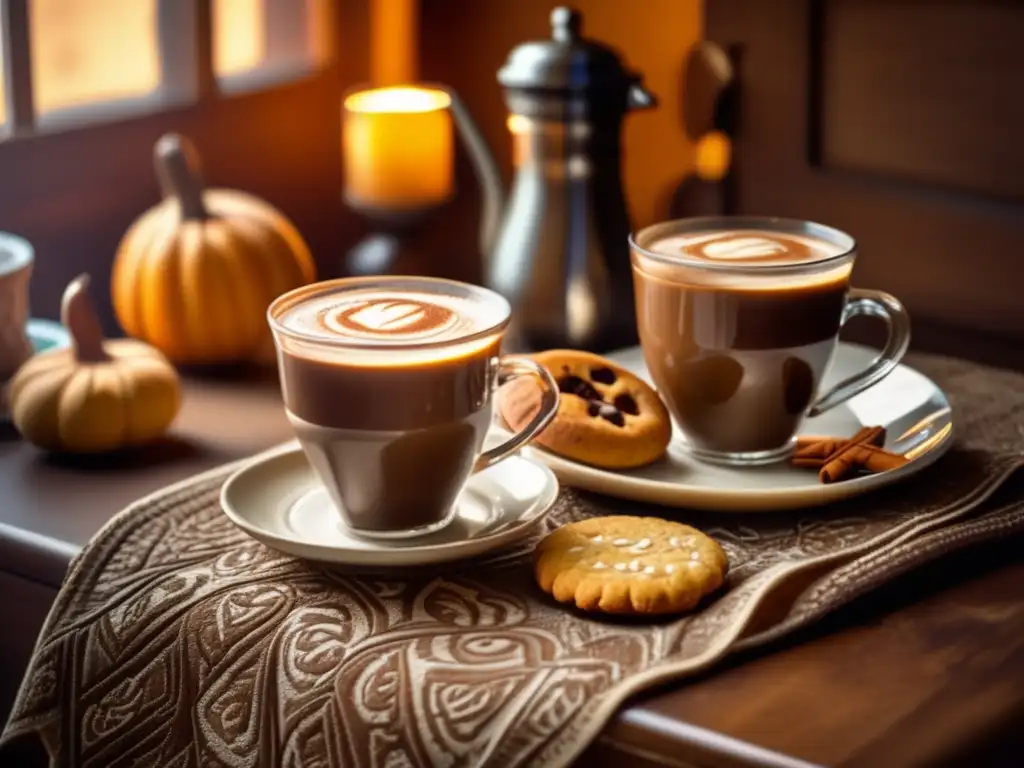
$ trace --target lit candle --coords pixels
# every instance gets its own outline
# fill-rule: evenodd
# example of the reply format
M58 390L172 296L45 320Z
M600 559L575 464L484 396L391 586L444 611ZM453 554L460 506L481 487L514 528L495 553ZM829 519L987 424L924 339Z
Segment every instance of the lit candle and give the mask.
M453 186L453 135L449 95L442 90L419 87L389 87L357 92L345 97L343 112L343 140L346 198L354 206L395 210L425 208L443 203L450 197Z

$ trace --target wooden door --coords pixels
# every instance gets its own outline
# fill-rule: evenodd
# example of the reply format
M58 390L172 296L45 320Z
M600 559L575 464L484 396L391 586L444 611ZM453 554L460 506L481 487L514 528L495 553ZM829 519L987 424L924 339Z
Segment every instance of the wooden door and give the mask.
M848 230L860 243L854 282L894 293L906 303L914 319L915 348L944 351L1016 367L1024 367L1024 291L1021 267L1024 262L1024 3L990 0L711 0L706 3L706 37L729 52L737 71L732 199L735 211L811 218Z

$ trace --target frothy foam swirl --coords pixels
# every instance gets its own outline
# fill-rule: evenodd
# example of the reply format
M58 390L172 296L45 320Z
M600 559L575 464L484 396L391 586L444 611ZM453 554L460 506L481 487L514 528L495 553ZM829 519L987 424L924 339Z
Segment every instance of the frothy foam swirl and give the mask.
M700 249L705 258L728 260L746 260L764 257L772 257L787 253L787 247L778 241L754 236L750 237L739 236L725 239L716 239L704 243Z
M836 255L841 251L839 247L826 241L794 234L749 230L734 230L675 235L652 243L651 250L668 255L680 254L684 256L716 262L742 264L771 263L777 264L810 262Z
M441 342L460 338L493 325L499 319L490 317L494 312L481 303L468 298L404 291L367 290L346 292L313 297L288 309L279 319L285 328L323 338L372 344L391 343Z
M368 339L383 337L410 339L441 333L458 322L458 316L449 308L420 300L380 298L361 301L323 310L320 314L319 321L324 328L343 336L358 336Z

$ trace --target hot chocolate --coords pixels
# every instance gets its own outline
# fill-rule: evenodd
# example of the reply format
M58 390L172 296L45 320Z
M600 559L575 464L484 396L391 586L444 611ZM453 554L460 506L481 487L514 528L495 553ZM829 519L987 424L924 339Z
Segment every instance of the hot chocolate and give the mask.
M652 378L693 448L708 454L759 454L786 446L813 401L833 351L847 295L852 258L841 259L848 247L806 234L754 229L708 229L639 237L632 250L639 336Z
M400 431L423 429L468 417L489 403L500 338L501 310L457 297L395 291L353 291L338 296L328 295L311 298L284 311L277 321L282 328L315 340L344 343L344 347L307 344L283 348L280 360L282 381L288 411L299 418L321 426L342 429ZM481 338L476 335L491 328L494 332Z
M277 345L281 380L287 414L308 457L351 529L371 535L418 533L445 524L462 486L478 460L492 416L492 397L499 371L498 355L509 312L507 302L488 291L459 283L411 278L383 278L379 280L342 280L303 288L281 297L271 306L270 315Z

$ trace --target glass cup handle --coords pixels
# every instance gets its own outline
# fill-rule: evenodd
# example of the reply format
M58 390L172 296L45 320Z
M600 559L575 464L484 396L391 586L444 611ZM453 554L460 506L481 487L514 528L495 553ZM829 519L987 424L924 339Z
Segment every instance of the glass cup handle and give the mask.
M904 307L894 296L881 291L862 289L851 289L841 319L840 328L851 318L860 314L883 319L888 327L888 339L879 356L864 370L838 383L816 401L807 412L808 417L817 416L844 402L882 380L897 366L907 350L910 340L910 318Z
M475 466L475 471L479 471L504 459L537 436L550 422L556 414L559 400L558 385L548 370L534 361L524 358L506 358L499 361L498 376L498 386L521 376L532 376L537 378L544 388L540 409L525 427L508 440L482 453Z

